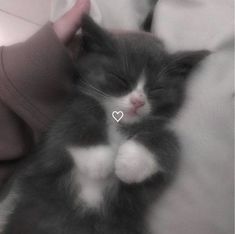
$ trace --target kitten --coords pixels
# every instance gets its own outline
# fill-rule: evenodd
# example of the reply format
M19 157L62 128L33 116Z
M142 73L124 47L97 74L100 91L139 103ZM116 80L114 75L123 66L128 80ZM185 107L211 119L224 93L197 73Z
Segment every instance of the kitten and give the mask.
M75 94L72 103L53 125L42 143L35 152L31 160L19 176L15 186L14 207L10 216L5 218L6 224L1 233L6 234L142 234L148 233L144 220L147 209L151 202L170 181L174 175L178 158L178 144L175 135L167 128L167 124L175 115L179 109L184 99L184 91L187 78L193 69L206 55L207 51L184 52L171 55L166 52L160 42L150 34L142 33L132 33L110 34L99 27L89 18L85 17L82 26L82 50L76 63L78 77ZM123 117L118 123L112 118L113 111L123 111Z

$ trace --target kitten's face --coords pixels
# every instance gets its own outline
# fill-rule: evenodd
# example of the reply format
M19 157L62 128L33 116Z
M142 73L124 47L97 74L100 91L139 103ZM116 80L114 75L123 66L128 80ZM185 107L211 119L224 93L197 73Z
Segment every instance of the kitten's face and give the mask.
M142 64L142 61L137 58L137 53L131 55L124 53L123 45L119 45L119 53L116 53L112 56L92 54L86 56L80 64L80 73L82 70L82 81L80 85L86 89L87 93L96 98L104 107L108 116L112 117L112 111L122 111L124 115L120 122L123 123L132 123L136 122L142 118L151 114L153 109L153 103L151 99L150 92L148 85L150 78L147 71L148 69L146 64ZM130 57L134 56L134 58Z
M79 86L95 98L102 104L106 111L107 115L111 117L113 111L122 111L124 115L120 122L125 123L134 123L150 115L169 117L177 110L182 100L183 88L186 78L193 67L197 63L205 56L205 52L183 53L172 55L167 54L162 47L161 43L151 35L142 33L125 33L117 35L110 35L93 23L90 19L86 19L83 28L83 38L85 53L78 59L77 64L78 72L80 75L80 82Z
M127 93L119 96L117 97L114 96L104 101L105 106L108 113L112 113L114 111L122 111L124 115L122 119L121 118L121 122L126 123L131 123L135 122L139 120L143 117L150 115L152 109L152 105L148 97L148 94L146 88L146 77L144 73L144 71L142 75L141 73L137 79L136 83L131 86Z

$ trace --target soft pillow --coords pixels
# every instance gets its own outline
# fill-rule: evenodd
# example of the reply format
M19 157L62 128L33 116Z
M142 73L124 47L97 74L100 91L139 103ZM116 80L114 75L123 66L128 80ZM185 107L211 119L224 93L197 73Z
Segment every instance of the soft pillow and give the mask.
M91 0L91 9L90 14L95 21L99 24L106 28L117 29L135 30L139 30L146 17L153 7L156 1L157 0L96 0ZM73 6L76 0L52 0L52 5L51 18L52 22L64 13Z
M153 33L163 40L166 46L170 51L187 50L192 50L209 49L213 50L220 45L222 40L226 40L231 35L233 35L234 25L234 1L232 0L159 0L155 8L154 17L152 28Z

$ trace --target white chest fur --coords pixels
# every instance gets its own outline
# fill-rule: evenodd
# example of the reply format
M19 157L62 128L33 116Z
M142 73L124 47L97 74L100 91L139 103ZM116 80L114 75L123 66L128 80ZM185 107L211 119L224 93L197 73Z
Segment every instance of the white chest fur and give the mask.
M74 183L78 188L79 193L78 196L79 201L84 202L88 207L93 208L99 208L102 203L105 189L114 181L114 166L115 160L117 153L119 147L124 138L118 131L115 125L111 124L108 129L108 134L109 144L97 145L88 147L72 146L68 147L68 150L74 161L75 165L75 170L73 179L72 183Z

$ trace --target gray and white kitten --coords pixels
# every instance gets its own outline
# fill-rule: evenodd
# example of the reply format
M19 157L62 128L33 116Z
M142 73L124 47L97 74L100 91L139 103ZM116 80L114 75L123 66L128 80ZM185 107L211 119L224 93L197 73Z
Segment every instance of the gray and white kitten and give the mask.
M82 50L79 55L76 64L78 78L72 103L53 125L42 143L36 150L18 177L16 184L17 188L17 195L7 197L10 202L14 201L14 205L5 220L1 234L144 234L148 233L144 220L148 206L161 192L171 180L174 175L178 159L178 144L175 135L167 127L168 123L175 115L183 102L185 86L188 76L193 69L206 55L207 51L183 52L175 54L168 54L158 40L150 34L144 33L128 33L110 34L98 26L89 18L85 17L82 26ZM117 123L112 117L113 111L123 111L123 118ZM4 206L8 205L6 200Z

